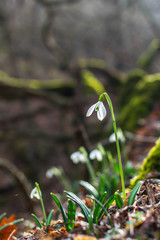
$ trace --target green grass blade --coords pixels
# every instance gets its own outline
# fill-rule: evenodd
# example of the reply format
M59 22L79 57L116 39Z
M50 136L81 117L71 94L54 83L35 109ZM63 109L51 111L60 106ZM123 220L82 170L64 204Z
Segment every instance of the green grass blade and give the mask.
M65 227L68 223L68 219L66 214L61 203L59 199L55 194L51 193L51 195L57 205L61 212L65 225Z
M76 210L75 204L69 199L68 202L68 227L67 225L68 231L69 231L73 229L74 227L75 218Z
M66 192L67 196L73 201L77 203L81 209L84 216L87 222L89 222L90 212L88 208L86 206L74 193L70 192Z
M1 220L5 215L6 217L6 213L4 213L0 215L0 222Z
M109 207L110 207L110 206L113 202L115 199L113 194L106 202L103 206L104 210L103 208L100 213L99 216L99 222L100 220L103 216L105 212L104 209L106 209Z
M42 225L39 220L35 214L31 214L33 217L35 221L40 229L42 228Z
M90 192L95 198L98 198L99 196L99 194L95 187L86 181L81 180L80 183L80 185Z
M134 187L132 190L128 199L127 205L129 206L133 204L134 200L138 190L140 187L142 183L143 182L138 182Z
M24 219L22 218L20 219L18 219L9 223L6 224L1 227L0 226L0 231L5 228L11 225L17 224L18 223L24 221Z
M122 208L122 207L124 203L123 199L122 198L119 193L116 192L114 195L116 203L116 205L118 209Z
M51 210L46 222L46 227L50 224L53 216L53 210Z
M94 211L93 218L93 222L97 224L98 224L98 220L101 208L103 208L99 205L101 204L97 204L97 205ZM107 192L104 192L102 196L100 197L99 201L102 205L106 197Z

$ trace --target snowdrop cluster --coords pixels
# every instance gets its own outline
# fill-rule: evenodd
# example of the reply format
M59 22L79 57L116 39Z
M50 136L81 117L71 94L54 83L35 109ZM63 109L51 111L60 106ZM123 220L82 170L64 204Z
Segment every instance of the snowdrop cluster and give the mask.
M82 163L86 163L87 159L87 157L82 153L78 151L73 153L72 153L70 157L74 164L77 164L81 162ZM96 159L98 161L102 161L103 159L103 157L101 151L97 149L95 149L91 151L89 155L89 157L91 160L95 160Z

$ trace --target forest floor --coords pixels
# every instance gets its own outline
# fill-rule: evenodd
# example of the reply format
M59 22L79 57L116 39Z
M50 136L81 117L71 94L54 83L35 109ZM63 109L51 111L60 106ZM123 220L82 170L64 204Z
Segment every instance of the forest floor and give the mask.
M134 203L128 207L126 200L122 208L118 209L116 204L112 204L108 211L110 218L104 215L101 221L97 224L90 225L83 216L77 216L76 220L74 224L74 229L70 231L67 231L61 216L60 213L56 221L52 221L50 225L41 229L35 227L29 230L20 231L14 237L13 235L17 230L16 225L14 233L14 228L7 228L0 232L0 239L3 240L7 239L22 240L37 240L68 239L80 240L111 239L160 239L160 181L159 172L154 171L148 174L147 179L143 180L142 181L141 185L135 197ZM132 135L133 139L129 141L127 148L128 148L130 159L136 164L140 163L150 149L154 145L154 141L158 138L158 133L160 130L160 108L156 105L153 111L146 119L142 121L142 126L138 128L136 132ZM92 207L92 200L86 197L82 197L83 202L90 208ZM127 192L127 199L129 195Z

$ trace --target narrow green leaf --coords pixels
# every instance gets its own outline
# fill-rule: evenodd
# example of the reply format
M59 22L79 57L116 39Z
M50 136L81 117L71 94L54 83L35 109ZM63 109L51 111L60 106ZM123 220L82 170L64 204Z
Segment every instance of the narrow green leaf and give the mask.
M61 203L59 199L55 194L51 193L51 195L57 205L61 212L65 225L69 224L68 223L68 219L66 214Z
M86 206L74 193L70 192L66 192L67 196L72 200L78 204L81 209L84 216L87 222L89 222L90 211L89 210Z
M18 219L9 223L6 224L1 227L0 226L0 231L6 227L10 226L11 225L16 224L25 220L22 218L20 219Z
M33 217L35 221L40 229L42 228L42 225L39 220L35 214L31 214Z
M49 215L47 219L46 226L47 227L51 222L53 215L53 210L51 210Z
M86 181L81 180L80 183L80 185L90 192L95 198L98 198L99 197L99 193L97 191L95 187Z
M0 215L0 222L1 220L6 214L7 213L5 213L4 213Z
M69 228L67 230L69 231L73 229L74 227L75 218L76 210L75 204L69 199L68 202L68 224L67 228Z
M100 207L104 212L106 215L106 217L107 215L109 219L111 219L109 213L108 212L101 202L97 199L91 196L86 196L94 200Z
M98 224L98 220L101 208L103 208L99 205L101 204L97 204L97 205L94 211L93 218L93 222L97 224ZM99 201L102 205L106 197L107 192L104 192L102 196L100 197Z
M139 188L140 188L140 187L142 183L143 182L138 182L134 187L131 192L129 197L128 200L127 204L128 206L133 204L134 200Z
M91 213L89 216L89 222L88 220L89 224L89 230L92 231L93 229L93 219Z
M122 208L122 207L124 203L123 199L122 198L119 193L116 192L114 195L116 203L116 205L118 209Z
M106 202L103 206L105 208L101 210L100 214L99 215L99 222L100 220L103 216L105 212L104 209L107 209L109 207L110 207L114 200L114 195L112 195Z

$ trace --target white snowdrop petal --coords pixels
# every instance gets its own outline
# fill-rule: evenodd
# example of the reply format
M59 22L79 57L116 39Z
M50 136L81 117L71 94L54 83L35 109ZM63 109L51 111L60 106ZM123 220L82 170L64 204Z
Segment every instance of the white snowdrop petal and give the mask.
M53 173L52 170L48 169L50 170L47 170L46 175L47 178L52 178L53 177Z
M112 133L109 138L109 142L111 142L111 143L116 141L115 137L115 133Z
M96 157L98 161L102 161L103 157L102 159L102 155L101 152L97 150L97 154Z
M86 114L86 117L89 117L93 112L94 111L97 104L97 103L93 105L92 105L88 110Z
M30 197L31 199L35 197L35 198L40 199L40 198L37 188L36 187L32 189L34 190L31 191Z
M102 101L99 106L99 111L101 116L102 114L103 118L105 118L107 113L106 109Z
M119 141L124 142L125 142L125 138L121 132L117 132L117 137ZM116 141L115 134L116 133L112 133L109 138L109 142L115 142Z
M86 157L81 153L80 152L79 159L82 163L86 162Z
M104 118L100 111L97 111L97 117L101 122Z
M89 157L92 161L93 160L95 159L95 150L94 150L90 152Z
M73 162L73 163L77 164L79 161L79 154L81 153L77 152L73 152L75 153L72 153L70 157Z

